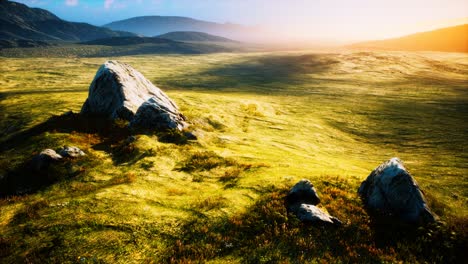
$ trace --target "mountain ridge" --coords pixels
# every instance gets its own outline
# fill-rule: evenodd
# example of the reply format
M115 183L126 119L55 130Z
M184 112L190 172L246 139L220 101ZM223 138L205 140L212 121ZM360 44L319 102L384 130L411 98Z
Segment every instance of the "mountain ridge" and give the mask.
M201 32L226 38L240 40L247 40L255 37L256 30L250 27L231 23L221 23L213 22L180 16L140 16L112 22L102 26L115 30L127 31L137 34L148 36L157 36L172 32L186 31L197 32Z
M159 38L170 39L168 40L187 42L237 42L237 41L230 39L210 34L202 32L192 31L173 31L175 32L171 32L156 36L155 37Z

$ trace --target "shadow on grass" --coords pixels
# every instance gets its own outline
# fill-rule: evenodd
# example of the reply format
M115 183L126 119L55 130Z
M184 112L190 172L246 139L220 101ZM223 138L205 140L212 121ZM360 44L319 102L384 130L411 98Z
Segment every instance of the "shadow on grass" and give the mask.
M277 263L281 262L300 263L318 262L368 263L397 262L402 260L410 262L423 262L456 263L463 260L467 240L466 227L468 221L464 220L461 228L458 223L448 226L422 228L409 232L410 227L390 225L375 225L363 210L359 203L338 194L331 188L324 193L335 193L335 198L326 207L330 210L340 210L332 213L343 219L348 218L347 222L343 227L330 229L306 225L300 222L292 215L287 214L284 204L284 199L287 193L287 189L271 190L263 194L257 202L243 213L229 217L214 219L195 217L180 226L181 233L174 237L163 256L163 262L181 263L201 262L228 257L240 258L242 263Z
M110 120L105 118L84 116L70 112L60 116L53 116L46 121L29 129L13 135L0 143L0 152L30 148L30 144L34 144L35 151L39 151L43 148L50 148L58 144L52 139L47 139L46 133L67 133L71 135L78 133L74 138L73 143L81 145L87 145L96 150L101 150L111 154L114 165L133 164L146 157L155 155L154 150L140 149L134 144L135 137L130 137L131 133L146 134L151 134L151 131L131 131L128 127L127 122ZM36 171L32 169L31 162L32 156L28 157L26 161L10 168L4 168L5 174L0 176L0 197L16 195L30 194L60 181L77 176L86 168L97 166L100 159L89 153L85 157L74 159L66 159L55 163L43 171ZM172 131L153 131L152 134L156 134L161 142L180 144L186 144L188 140L184 133ZM41 135L38 142L32 142L33 138ZM114 179L117 181L128 182L129 179Z
M170 86L192 89L215 90L224 90L240 92L265 93L284 93L290 91L291 87L307 83L313 82L314 78L303 78L307 74L319 74L327 71L340 62L327 55L314 54L310 55L292 55L261 57L250 58L233 64L226 64L200 73L198 72L190 76L183 75L184 81L176 80L169 80L165 83Z
M456 155L465 151L468 124L465 120L468 113L467 100L466 96L451 99L435 98L430 103L404 98L373 98L369 96L362 96L359 108L353 107L353 102L347 102L343 101L343 105L349 104L349 109L352 109L352 113L339 114L332 117L327 117L327 122L332 126L351 135L358 137L362 141L377 145L382 144L387 144L395 146L395 148L412 149L419 151L423 149L436 149L438 154L443 151ZM348 121L351 114L353 117L352 122Z
M70 133L75 132L89 134L80 139L78 136L76 140L84 140L87 145L89 137L94 137L96 141L102 141L98 145L105 145L109 150L111 145L121 141L130 135L130 132L125 124L102 118L90 117L84 117L78 114L69 113L59 116L53 116L46 121L29 129L16 134L8 138L0 143L0 151L5 152L12 149L18 150L29 147L29 144L36 144L40 145L51 144L44 147L49 148L57 144L45 137L45 142L30 142L34 137L51 132ZM25 161L14 167L8 168L4 168L6 173L0 179L0 197L29 194L47 187L53 184L67 179L76 177L88 168L96 166L100 159L88 153L87 156L75 159L65 158L61 161L57 162L53 162L50 166L43 170L39 171L34 170L31 165L32 156L28 157Z
M87 157L85 158L79 158L74 160L67 158L63 161L53 163L45 170L37 171L33 170L30 161L25 162L18 167L7 172L0 180L0 198L29 194L33 193L49 186L55 183L76 177L85 171L85 167L92 166L92 161Z
M125 138L129 136L130 132L126 125L105 118L91 117L86 117L70 112L59 116L53 116L43 123L42 123L24 131L20 132L1 142L0 143L0 151L4 151L18 146L25 142L25 140L35 136L37 136L45 132L57 132L66 133L77 132L90 134L94 134L102 138L112 141L117 141Z

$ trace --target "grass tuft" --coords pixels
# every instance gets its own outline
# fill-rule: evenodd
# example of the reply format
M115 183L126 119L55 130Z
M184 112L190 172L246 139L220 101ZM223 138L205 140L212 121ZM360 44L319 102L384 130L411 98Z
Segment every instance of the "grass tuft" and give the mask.
M222 157L211 151L196 151L189 156L186 160L181 163L177 169L178 170L186 172L205 171L213 169L217 167L224 166L235 166L239 164L232 159Z

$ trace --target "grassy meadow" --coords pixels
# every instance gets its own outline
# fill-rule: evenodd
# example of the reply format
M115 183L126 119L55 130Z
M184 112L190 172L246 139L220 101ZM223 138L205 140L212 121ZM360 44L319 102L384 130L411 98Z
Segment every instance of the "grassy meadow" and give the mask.
M0 58L0 177L18 172L23 164L44 148L58 149L65 145L74 145L84 150L88 155L75 161L67 161L66 168L51 168L56 181L32 194L2 198L0 202L0 263L56 263L199 263L346 263L350 262L373 263L448 263L461 261L468 242L468 55L453 53L392 52L348 52L326 53L298 52L267 52L263 53L230 53L199 55L149 55L114 58L131 65L168 94L187 117L198 141L175 140L169 135L138 134L134 142L125 141L129 134L125 122L93 125L74 116L60 117L67 111L79 112L87 96L89 86L98 68L107 58ZM375 224L362 207L357 191L360 184L376 166L394 156L401 158L424 192L432 209L444 224L406 232ZM303 225L286 213L282 200L288 190L301 178L311 179L322 199L320 206L345 223L343 227L330 230Z

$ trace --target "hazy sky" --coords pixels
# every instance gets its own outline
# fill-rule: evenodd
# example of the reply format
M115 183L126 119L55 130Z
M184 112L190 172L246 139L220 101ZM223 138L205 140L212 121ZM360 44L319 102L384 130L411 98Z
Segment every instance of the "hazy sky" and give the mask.
M30 6L43 8L51 11L63 19L71 21L86 22L97 25L101 25L109 22L137 16L150 15L167 15L186 16L199 19L223 23L229 22L268 28L272 31L281 33L284 37L302 39L352 40L377 39L392 37L465 22L468 15L468 0L281 0L128 0L17 0Z

